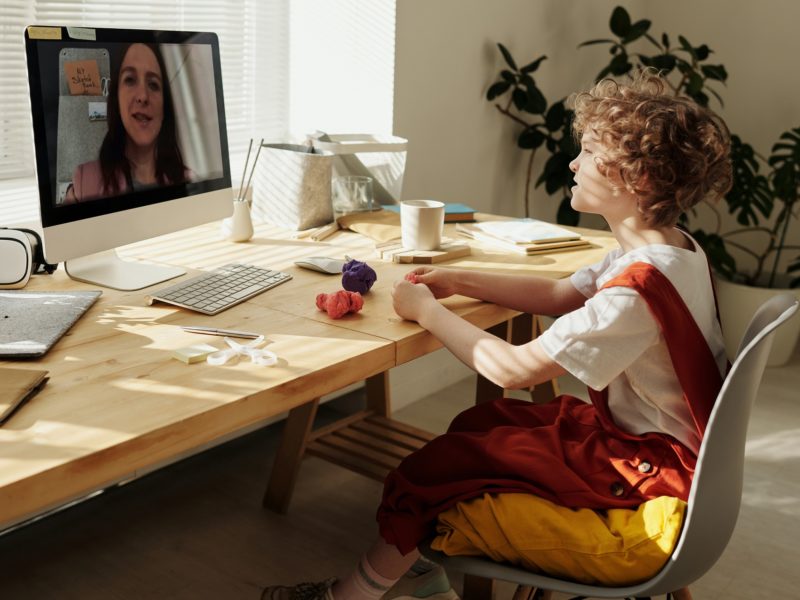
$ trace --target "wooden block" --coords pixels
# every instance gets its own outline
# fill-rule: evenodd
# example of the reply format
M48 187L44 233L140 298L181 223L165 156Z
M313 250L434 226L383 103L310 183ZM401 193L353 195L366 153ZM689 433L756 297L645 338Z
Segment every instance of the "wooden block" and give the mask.
M376 246L377 255L383 260L404 264L432 264L470 255L472 250L469 245L462 242L452 241L445 241L438 249L429 251L409 250L402 247L399 241L396 240Z

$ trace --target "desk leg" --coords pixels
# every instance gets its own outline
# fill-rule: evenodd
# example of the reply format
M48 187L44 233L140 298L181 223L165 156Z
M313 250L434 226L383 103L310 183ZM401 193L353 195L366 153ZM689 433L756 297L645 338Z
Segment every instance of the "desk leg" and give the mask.
M503 389L484 377L478 372L476 387L476 391L475 404L497 399L502 397L504 393ZM488 332L502 339L507 339L508 333L508 322L506 321L487 329Z
M273 464L267 489L262 502L263 506L279 513L286 513L289 505L293 490L320 400L317 398L305 404L291 410L284 428L279 448Z
M387 418L391 416L391 396L389 380L389 371L386 371L365 379L366 408L375 414Z

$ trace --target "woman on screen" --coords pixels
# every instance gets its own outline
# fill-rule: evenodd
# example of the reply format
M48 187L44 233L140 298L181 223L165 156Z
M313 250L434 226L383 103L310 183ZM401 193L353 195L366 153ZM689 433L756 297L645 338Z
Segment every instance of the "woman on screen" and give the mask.
M99 160L80 164L74 171L72 182L66 193L64 204L118 195L152 187L181 183L191 179L191 171L185 166L177 141L173 103L163 58L155 45L135 43L124 49L118 70L110 83L108 103L108 130L100 149Z

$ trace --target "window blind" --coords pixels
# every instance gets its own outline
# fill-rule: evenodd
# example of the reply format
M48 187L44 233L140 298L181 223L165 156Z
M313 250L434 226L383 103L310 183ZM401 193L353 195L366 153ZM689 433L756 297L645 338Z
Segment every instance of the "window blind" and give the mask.
M213 31L219 36L231 171L234 185L239 183L250 138L289 142L294 135L325 129L332 133L391 132L394 65L395 0L171 0L3 0L0 9L0 221L0 227L38 221L38 194L35 178L32 130L23 34L25 26L33 24L150 29Z
M287 119L288 45L286 0L257 1L253 0L179 0L168 3L158 0L121 1L81 0L4 0L0 16L0 79L3 83L0 95L0 202L0 225L37 218L37 198L34 167L33 140L23 34L29 24L201 31L215 31L219 38L229 148L233 177L238 178L249 140L256 135L278 139L284 136ZM259 62L259 56L269 56L271 60Z

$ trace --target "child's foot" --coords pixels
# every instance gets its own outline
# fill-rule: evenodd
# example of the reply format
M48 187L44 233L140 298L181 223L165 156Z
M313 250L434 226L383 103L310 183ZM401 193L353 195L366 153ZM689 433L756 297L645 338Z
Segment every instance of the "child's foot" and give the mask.
M261 595L261 600L334 600L330 590L332 586L336 581L336 578L330 578L320 582L300 583L293 586L271 586L264 589Z
M426 572L419 574L411 570L406 574L389 590L383 596L381 600L460 600L451 586L445 571L441 566L437 565Z

